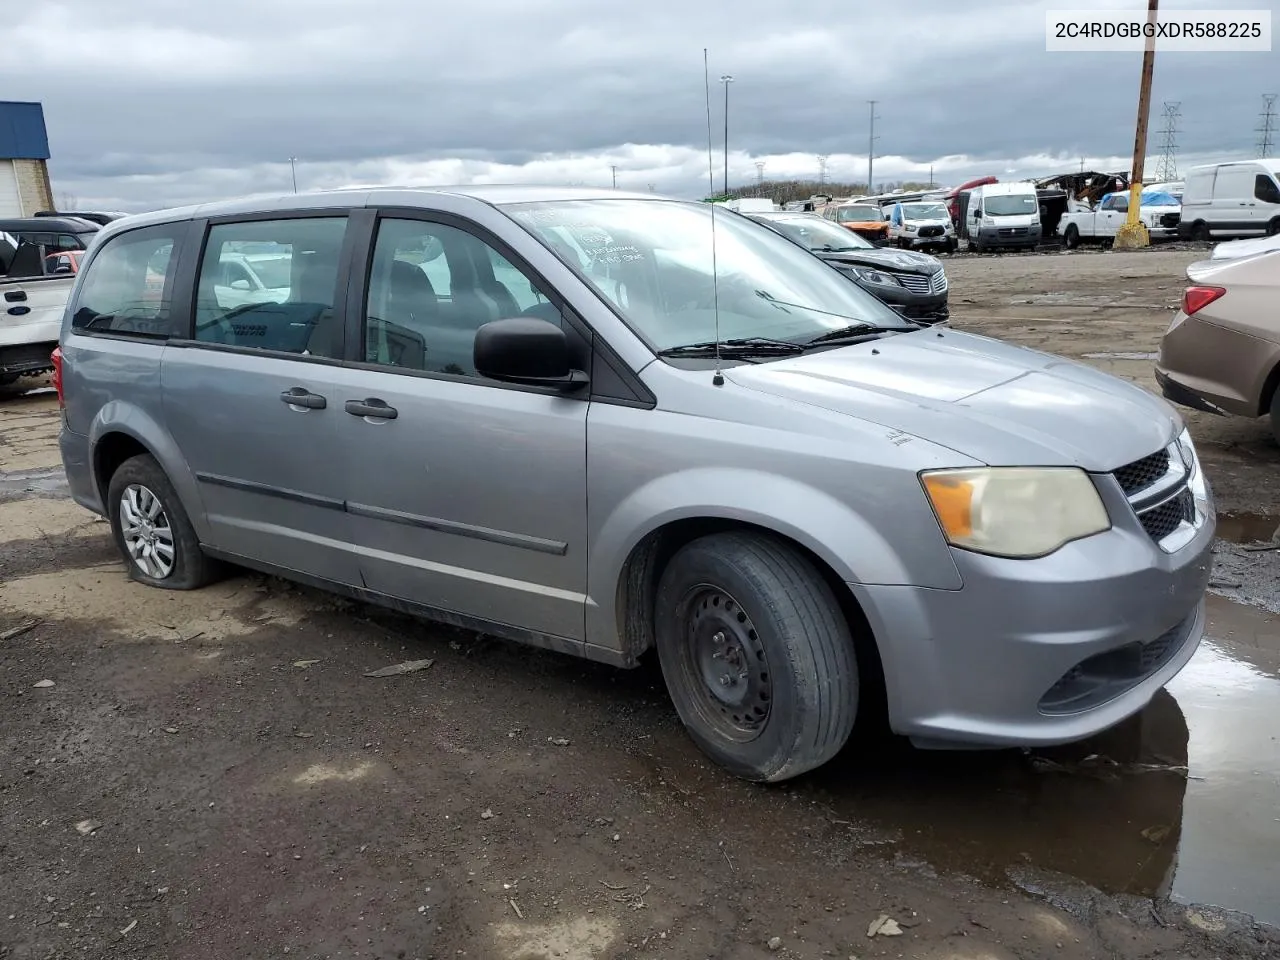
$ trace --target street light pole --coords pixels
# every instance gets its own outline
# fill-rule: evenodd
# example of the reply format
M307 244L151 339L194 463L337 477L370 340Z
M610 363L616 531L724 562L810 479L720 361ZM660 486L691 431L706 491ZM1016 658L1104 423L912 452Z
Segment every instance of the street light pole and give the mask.
M724 194L728 196L728 177L729 165L728 161L729 151L728 139L729 119L729 85L734 81L734 77L726 74L721 76L720 80L724 85Z
M1144 173L1151 89L1153 76L1155 48L1155 29L1158 19L1158 0L1148 0L1148 12L1147 21L1150 26L1145 43L1142 65L1132 166L1130 178L1129 204L1125 223L1118 229L1114 244L1116 248L1127 249L1147 247L1150 241L1149 234L1140 216L1142 185Z
M611 165L612 177L612 186L615 190L617 187L617 165Z
M874 126L876 118L875 113L876 100L869 100L869 135L868 158L868 178L867 191L868 195L874 195L873 180L874 156L874 143L877 138L874 133Z
M297 194L296 162L298 158L294 157L290 157L289 160L291 167L291 176L293 193Z

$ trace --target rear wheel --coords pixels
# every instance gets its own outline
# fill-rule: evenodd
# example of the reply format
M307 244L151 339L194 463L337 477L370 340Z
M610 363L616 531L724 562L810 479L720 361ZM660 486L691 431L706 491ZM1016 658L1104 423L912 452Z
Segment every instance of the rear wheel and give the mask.
M148 585L164 589L189 590L203 586L215 579L218 573L218 565L204 554L183 505L164 471L151 455L142 454L125 461L112 476L107 490L107 508L114 538L132 578Z
M1081 239L1078 227L1074 224L1069 224L1066 229L1063 235L1064 244L1069 249L1075 249L1080 245Z
M791 778L826 763L841 749L852 731L858 703L859 677L852 638L836 598L813 564L795 549L767 535L743 532L712 535L695 541L676 553L662 574L655 603L656 644L666 684L677 711L692 739L709 757L738 776L755 781L774 782Z
M1280 387L1273 394L1270 407L1270 421L1273 434L1278 444L1280 444Z
M1202 242L1208 242L1211 238L1208 226L1204 221L1197 221L1192 226L1190 236L1193 241Z
M1267 231L1267 235L1271 236L1280 235L1280 217L1273 218L1268 225Z

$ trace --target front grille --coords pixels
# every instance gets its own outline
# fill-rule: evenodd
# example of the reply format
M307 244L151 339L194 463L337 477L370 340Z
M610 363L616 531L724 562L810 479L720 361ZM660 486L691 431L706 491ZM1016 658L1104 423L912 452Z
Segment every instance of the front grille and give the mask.
M1159 542L1176 530L1182 522L1193 522L1195 518L1194 498L1189 490L1184 487L1178 495L1154 507L1139 514L1139 520L1144 529L1153 540Z
M1024 237L1028 235L1029 231L1026 227L1018 228L998 228L998 236L1002 238L1007 238Z
M1172 212L1161 215L1159 223L1162 227L1169 228L1173 228L1178 226L1180 222L1180 213Z
M902 286L914 294L922 296L943 293L948 289L948 282L944 271L939 271L931 275L913 274L894 274Z
M1130 496L1144 489L1165 475L1168 470L1170 459L1169 450L1161 450L1118 469L1114 474L1126 496Z
M922 238L939 237L943 235L945 231L943 226L927 226L919 228L918 236Z
M1073 667L1049 689L1039 701L1039 709L1046 714L1070 714L1097 707L1118 697L1143 681L1165 665L1176 655L1188 638L1194 615L1183 620L1160 636L1148 642L1134 642L1088 658Z

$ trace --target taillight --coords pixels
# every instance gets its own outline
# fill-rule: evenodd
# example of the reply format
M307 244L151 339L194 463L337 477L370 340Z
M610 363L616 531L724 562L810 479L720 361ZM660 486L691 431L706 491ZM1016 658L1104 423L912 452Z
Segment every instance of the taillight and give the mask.
M1182 301L1182 309L1185 314L1190 316L1198 312L1208 305L1221 297L1227 292L1224 288L1213 286L1198 286L1190 286L1185 290Z
M65 407L65 401L63 391L63 356L59 347L55 347L51 355L53 366L52 382L56 391L59 407L61 408Z

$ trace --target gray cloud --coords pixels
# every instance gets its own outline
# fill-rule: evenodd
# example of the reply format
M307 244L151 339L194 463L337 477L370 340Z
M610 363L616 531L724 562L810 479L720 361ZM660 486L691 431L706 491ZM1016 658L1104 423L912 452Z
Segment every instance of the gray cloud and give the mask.
M832 173L865 167L868 98L878 99L877 149L884 172L959 154L967 158L954 172L1021 169L1029 156L1054 164L1078 157L1117 158L1131 148L1139 65L1134 54L1046 54L1043 12L1056 7L1141 7L1137 0L1008 2L924 0L877 6L820 0L797 6L754 0L708 4L655 0L631 6L569 0L422 3L411 0L234 0L184 7L162 0L62 0L8 11L4 47L22 53L0 61L0 85L10 98L43 100L54 154L55 188L128 209L288 187L288 156L302 157L308 185L333 185L395 175L522 179L596 177L619 159L630 184L688 193L705 187L705 128L702 46L710 46L717 174L724 91L714 78L730 72L731 180L755 174L751 159L764 156L771 174L789 167L783 155L833 155ZM1159 55L1155 74L1155 114L1164 99L1182 101L1184 154L1216 158L1252 153L1261 95L1280 73L1280 53ZM1166 1L1165 8L1195 9L1208 3ZM1232 7L1270 8L1259 0L1233 0Z

